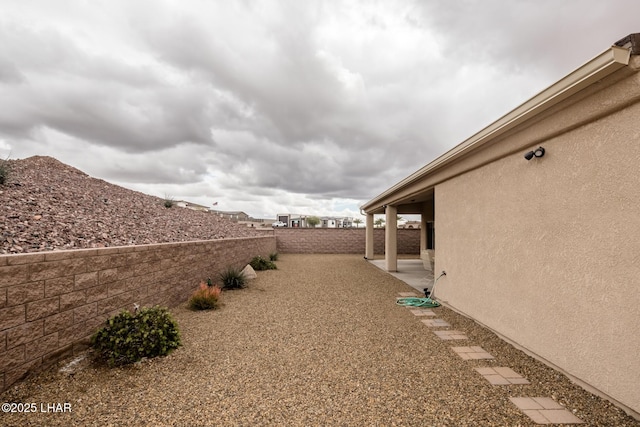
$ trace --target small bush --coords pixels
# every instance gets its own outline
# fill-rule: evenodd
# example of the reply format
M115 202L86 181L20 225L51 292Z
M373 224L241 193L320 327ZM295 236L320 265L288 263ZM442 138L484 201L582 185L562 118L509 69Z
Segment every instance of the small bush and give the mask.
M267 270L277 269L277 266L271 261L265 259L259 256L255 257L254 257L250 263L251 267L256 271Z
M1 160L0 158L0 185L4 185L6 182L9 176L10 172L10 168L7 160Z
M165 198L164 203L165 208L172 208L174 205L174 201L171 199L166 199Z
M210 286L202 282L199 287L192 296L189 301L189 307L194 310L205 310L218 308L220 304L220 297L222 290L219 286Z
M272 253L269 256L270 261L277 261L278 259L278 253L276 252Z
M91 339L92 345L97 352L99 358L110 366L116 366L134 363L144 358L149 358L166 355L172 350L180 346L180 335L176 323L166 308L158 307L144 308L135 314L133 314L126 310L107 320L104 327L95 333Z
M240 289L245 287L246 280L241 270L231 267L230 267L223 271L220 275L220 280L222 283L222 289Z

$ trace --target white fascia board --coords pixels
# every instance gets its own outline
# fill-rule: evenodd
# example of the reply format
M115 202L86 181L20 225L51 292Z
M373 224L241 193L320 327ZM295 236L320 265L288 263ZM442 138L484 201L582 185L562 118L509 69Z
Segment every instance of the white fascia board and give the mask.
M476 148L529 119L541 113L574 94L629 64L631 53L630 49L614 46L608 50L597 56L556 83L539 93L510 112L442 155L360 207L364 211L379 206L381 201L402 188L420 179L429 173L454 161L471 150Z

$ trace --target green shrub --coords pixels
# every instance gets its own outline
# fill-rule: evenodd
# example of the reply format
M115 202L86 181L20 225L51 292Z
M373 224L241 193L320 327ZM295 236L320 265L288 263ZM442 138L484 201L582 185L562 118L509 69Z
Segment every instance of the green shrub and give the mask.
M277 266L271 261L265 259L259 256L255 257L254 257L250 263L251 267L256 271L266 270L277 269Z
M4 185L8 178L9 177L10 169L8 162L5 158L5 160L0 159L0 185Z
M171 199L165 199L164 201L164 205L166 208L170 208L174 206L174 201Z
M245 287L246 280L241 270L231 267L230 267L221 273L219 278L222 283L222 289L240 289Z
M176 323L166 308L157 307L143 309L134 314L126 310L107 320L104 327L95 333L91 339L92 345L98 354L98 358L112 366L123 365L137 362L143 358L152 358L158 356L163 356L181 345L179 331Z
M270 261L277 261L278 259L278 253L276 252L272 253L269 256Z
M220 297L222 290L220 287L216 286L208 285L202 282L199 287L192 296L189 301L189 307L194 310L200 310L215 309L219 307L220 303Z

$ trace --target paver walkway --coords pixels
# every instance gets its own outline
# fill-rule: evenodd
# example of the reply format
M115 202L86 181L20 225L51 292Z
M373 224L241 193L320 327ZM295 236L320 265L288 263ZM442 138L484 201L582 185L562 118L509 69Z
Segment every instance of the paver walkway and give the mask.
M580 424L584 422L554 400L547 397L509 397L510 401L536 424ZM489 383L496 386L501 385L529 385L529 381L508 367L478 367L474 369L481 374ZM493 360L493 356L479 346L456 346L451 349L464 360ZM469 340L463 331L449 330L434 330L434 334L443 340ZM441 319L434 318L421 320L422 323L430 327L448 327L452 325ZM404 292L398 294L403 297L420 297L416 294ZM411 310L412 314L420 316L425 314L420 310Z
M536 424L580 424L584 421L578 417L550 397L510 397L510 401ZM405 297L424 297L423 291L425 287L432 288L434 283L432 273L421 270L421 259L398 259L398 271L387 273L403 281L418 292L400 292L396 298ZM427 319L421 317L419 321L431 328L441 328L433 331L434 335L445 341L458 340L470 340L463 330L451 329L451 325L445 320L434 317L434 311L410 310L415 316L431 316ZM478 367L474 369L493 385L531 385L530 381L526 379L509 367ZM494 356L478 345L452 347L453 352L464 360L495 360ZM384 271L385 267L384 260L378 259L369 261Z

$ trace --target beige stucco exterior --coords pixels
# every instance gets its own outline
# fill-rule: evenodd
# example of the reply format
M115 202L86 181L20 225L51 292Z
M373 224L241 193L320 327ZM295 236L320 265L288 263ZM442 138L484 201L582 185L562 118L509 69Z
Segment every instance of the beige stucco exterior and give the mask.
M438 283L436 298L480 322L521 347L638 415L640 409L640 190L640 57L614 46L549 89L415 173L361 207L368 215L392 206L399 212L433 215L436 231L435 272L447 271ZM527 161L522 155L542 145L546 155Z

